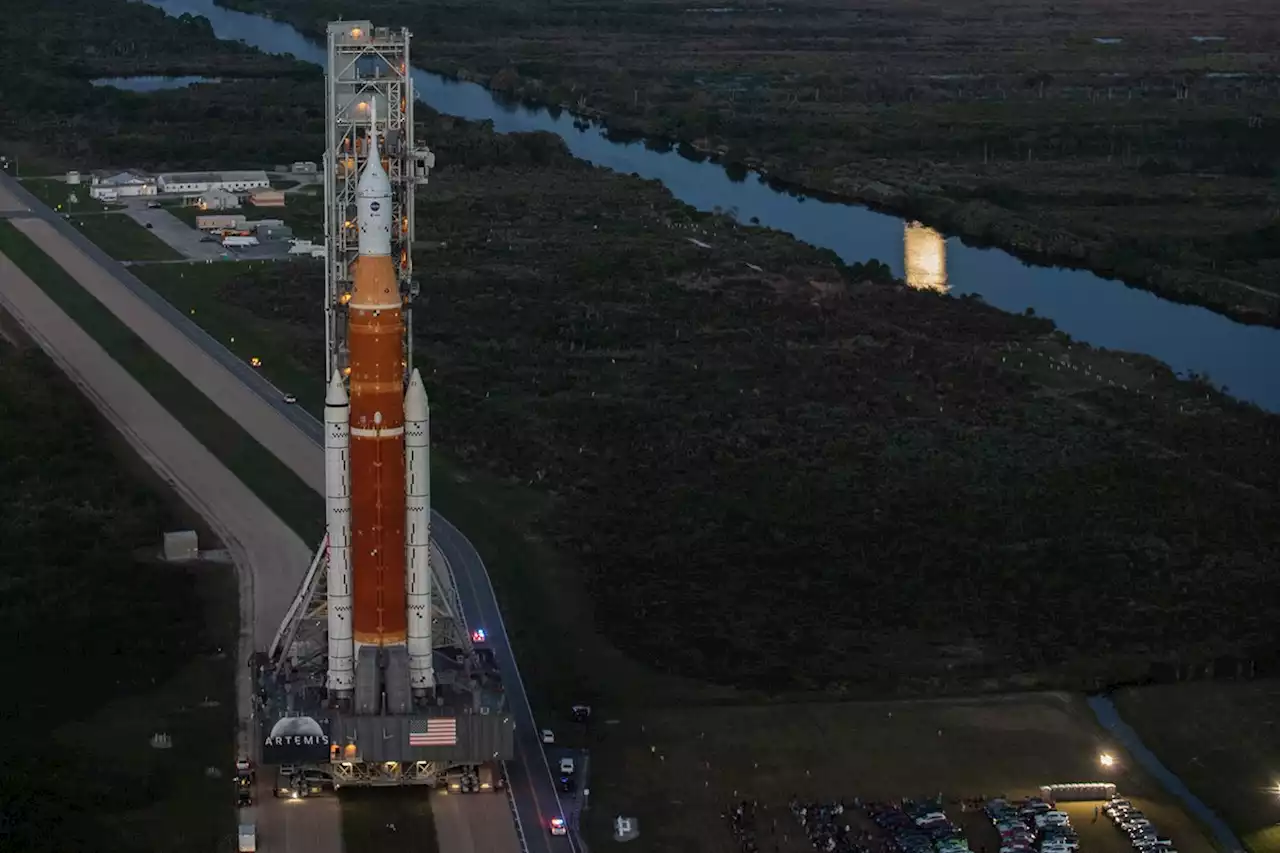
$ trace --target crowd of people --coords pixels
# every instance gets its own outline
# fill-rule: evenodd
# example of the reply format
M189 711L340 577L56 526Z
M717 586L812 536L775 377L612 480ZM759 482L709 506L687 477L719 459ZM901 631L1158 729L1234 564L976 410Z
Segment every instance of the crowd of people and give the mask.
M760 845L759 828L758 802L754 800L743 800L737 803L731 804L727 811L727 815L733 835L739 843L742 853L761 853L762 849ZM774 849L778 848L775 840Z
M832 803L803 802L793 799L790 805L792 813L801 824L814 848L825 853L872 853L873 835L860 826L854 818L855 810L863 806L856 799L851 807L842 800Z

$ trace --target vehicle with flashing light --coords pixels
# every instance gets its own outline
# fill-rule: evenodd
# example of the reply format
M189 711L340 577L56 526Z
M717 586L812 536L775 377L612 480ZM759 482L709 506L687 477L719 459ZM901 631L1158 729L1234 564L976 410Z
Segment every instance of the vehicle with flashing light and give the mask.
M567 835L567 827L563 818L555 817L550 820L549 827L551 835L556 836L562 836Z
M472 633L472 639L473 643L484 643L487 639L487 634L483 628L475 628Z

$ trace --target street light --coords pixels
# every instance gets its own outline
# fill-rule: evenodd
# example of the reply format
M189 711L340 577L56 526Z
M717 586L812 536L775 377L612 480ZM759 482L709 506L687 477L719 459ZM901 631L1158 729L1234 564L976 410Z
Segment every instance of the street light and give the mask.
M1099 755L1099 761L1103 768L1110 768L1114 766L1115 762L1115 758L1110 754L1104 752Z

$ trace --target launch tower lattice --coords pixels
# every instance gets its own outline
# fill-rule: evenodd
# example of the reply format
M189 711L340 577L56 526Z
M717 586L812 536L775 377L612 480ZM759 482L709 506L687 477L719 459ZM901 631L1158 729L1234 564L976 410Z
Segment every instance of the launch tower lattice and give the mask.
M392 248L401 294L404 300L406 377L412 363L411 305L418 292L412 265L415 187L426 184L435 158L429 148L416 144L413 123L414 96L410 58L411 33L405 28L374 27L368 20L331 22L327 28L326 147L324 156L326 243L325 300L326 349L326 380L336 369L347 374L348 360L346 304L352 287L350 267L357 255L356 186L367 155L371 116L376 116L386 170L393 187Z
M417 294L412 267L415 188L426 183L435 155L414 142L409 30L374 27L365 20L329 24L324 169L326 236L325 307L326 339L326 534L269 647L251 662L258 684L258 724L273 721L263 750L294 746L283 728L277 739L274 726L308 715L314 728L323 717L324 743L316 754L282 756L275 752L267 763L315 769L341 785L435 784L443 773L511 757L513 722L507 713L496 661L490 650L473 648L452 566L434 534L421 517L429 508L428 408L420 377L412 374L411 303ZM387 442L387 453L404 454L407 476L389 488L405 489L405 562L398 567L421 600L404 615L427 613L428 631L404 632L402 641L361 647L353 692L334 685L329 659L345 637L333 627L352 617L351 590L367 573L352 579L350 562L352 503L357 483L377 482L378 464L354 463L352 413L359 393L367 403L370 393L369 367L387 363L384 353L395 353L394 338L383 339L392 349L368 355L377 332L357 344L354 376L347 337L352 319L365 324L388 308L391 275L400 290L404 376L410 393L397 395L405 414L402 443ZM414 743L413 725L451 720L452 741ZM414 680L414 660L427 663L424 687ZM329 585L335 577L342 587L331 608ZM347 660L352 659L352 633L346 626ZM409 641L415 636L427 646L415 653ZM374 425L383 422L381 409L371 417ZM362 230L366 240L365 254L359 254Z

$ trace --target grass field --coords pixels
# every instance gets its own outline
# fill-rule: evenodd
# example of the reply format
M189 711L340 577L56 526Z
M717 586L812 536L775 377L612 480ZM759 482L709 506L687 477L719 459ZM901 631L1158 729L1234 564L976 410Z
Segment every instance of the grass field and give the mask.
M233 570L226 565L194 564L160 567L190 583L205 606L200 623L208 628L202 650L172 677L161 681L151 690L115 700L91 716L60 728L55 736L60 746L79 756L93 756L108 771L104 786L115 782L128 805L105 821L139 850L229 851L235 829L232 783L229 776L237 723L234 699L238 621L238 594ZM172 738L172 749L156 750L149 745L154 733L166 733ZM174 646L156 650L160 654L174 654ZM206 769L214 768L222 775L208 776Z
M20 181L24 187L48 206L60 212L100 212L121 209L123 205L112 203L104 203L90 197L88 185L70 186L64 181L46 178L25 178ZM73 191L78 200L73 204L68 202L68 197Z
M739 692L660 674L621 654L597 632L590 602L577 577L547 543L534 533L534 521L546 508L547 496L483 472L465 471L440 450L433 450L433 505L466 534L487 563L531 696L547 719L563 718L572 702L606 700L626 706L689 700L722 701L743 695ZM243 359L261 358L263 372L275 386L295 393L299 404L319 417L323 409L322 368L308 344L309 334L297 325L245 310L220 298L219 286L235 279L252 288L255 274L273 272L271 262L247 262L239 264L192 265L177 269L163 265L134 269L137 276Z
M181 255L148 230L124 214L104 214L74 219L75 226L91 240L102 248L113 258L124 261L180 260Z
M1277 853L1280 849L1280 681L1262 680L1250 682L1207 681L1129 689L1118 692L1114 698L1122 714L1167 767L1180 777L1199 798L1228 823L1252 853Z
M205 564L167 565L153 560L163 531L185 527L191 514L99 416L55 366L37 351L19 352L0 341L0 503L7 507L2 531L6 557L0 560L0 618L12 636L10 651L0 661L0 679L22 690L6 708L7 724L23 734L8 746L0 780L4 822L0 849L37 853L92 850L98 853L157 853L179 849L199 853L231 850L235 819L230 781L205 774L208 767L228 770L236 728L233 697L238 612L235 576L228 566ZM154 750L149 741L156 732L171 736L172 749ZM52 625L58 642L47 641Z
M727 853L738 850L720 814L735 799L757 799L778 816L779 827L800 830L785 808L792 797L817 801L885 800L943 794L948 798L1032 794L1043 783L1114 780L1124 794L1139 798L1155 824L1185 853L1210 853L1211 844L1095 724L1083 700L1055 693L893 703L784 704L749 707L688 707L630 713L617 721L597 720L591 735L579 735L592 749L591 807L588 824L597 849L606 842L612 817L621 814L640 818L641 836L628 850ZM1123 853L1129 846L1105 820L1092 827L1092 807L1072 816L1089 853ZM978 820L969 836L974 850L999 847L987 824ZM1104 751L1120 757L1118 767L1102 771L1097 757Z
M15 263L196 437L306 541L318 540L323 523L323 499L304 485L297 476L246 433L176 369L162 359L53 261L8 222L0 222L0 251Z

